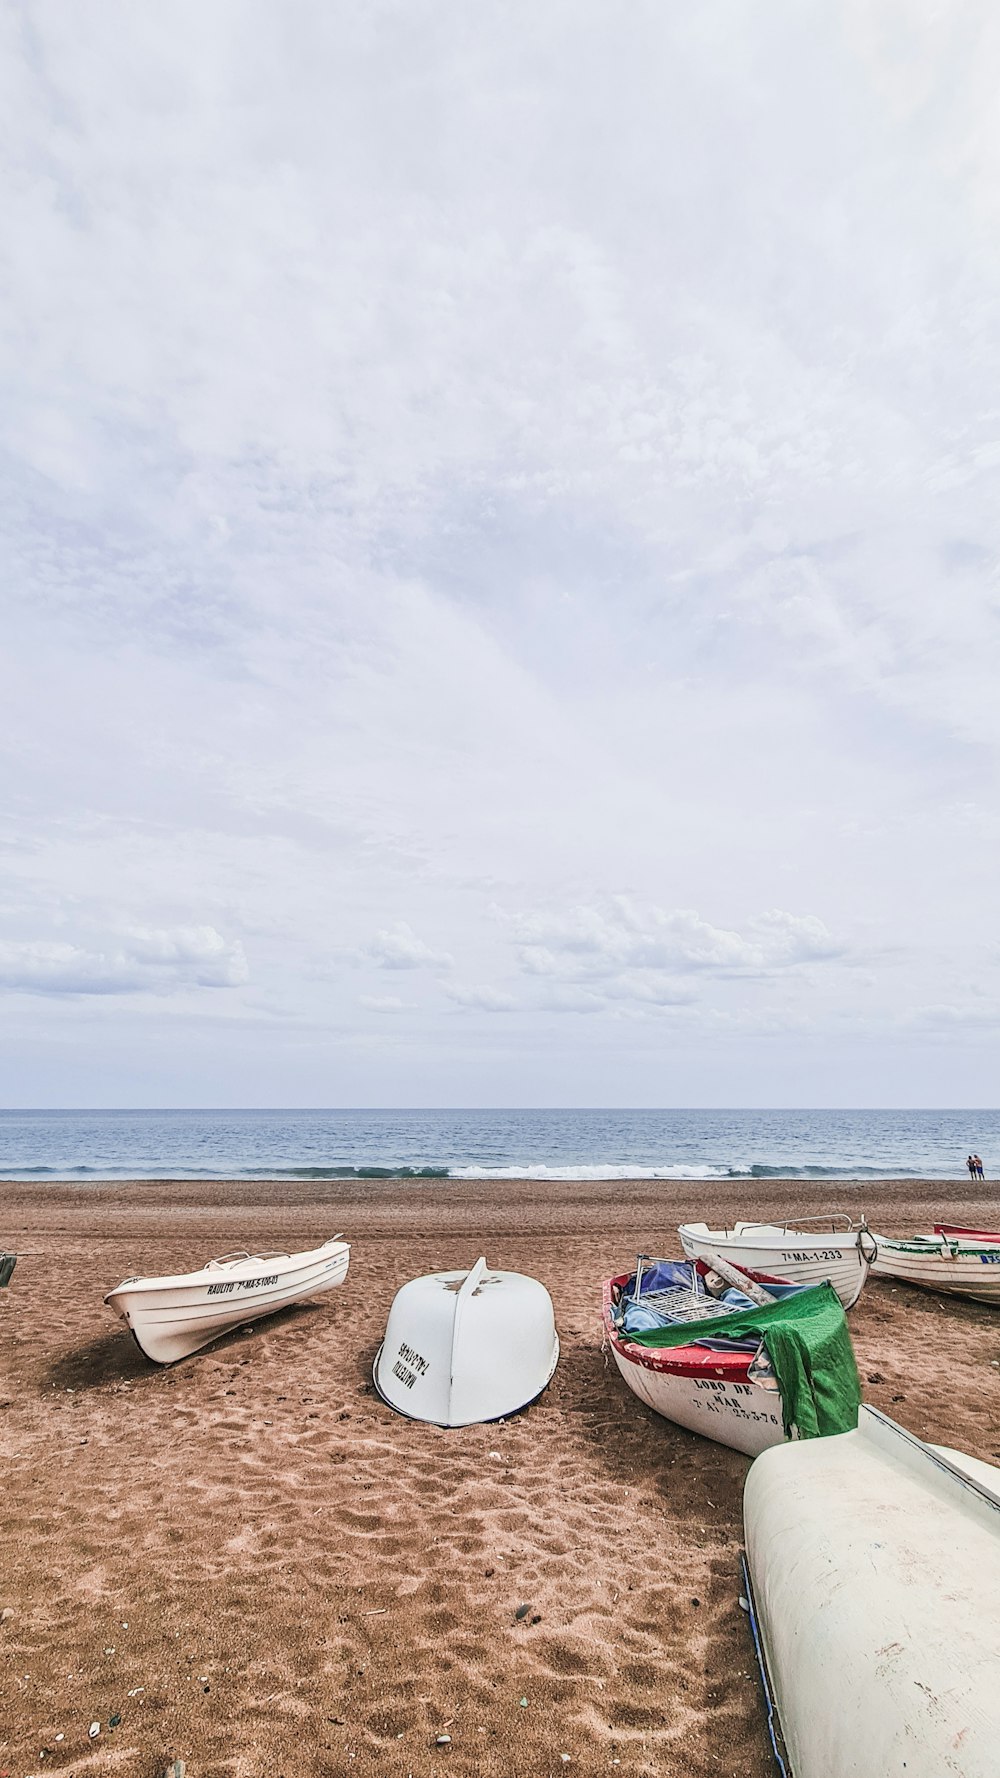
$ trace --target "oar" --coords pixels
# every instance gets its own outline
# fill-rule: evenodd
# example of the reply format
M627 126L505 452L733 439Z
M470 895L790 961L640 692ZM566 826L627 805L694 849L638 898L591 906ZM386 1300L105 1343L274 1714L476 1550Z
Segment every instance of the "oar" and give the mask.
M780 1300L762 1286L750 1279L735 1267L713 1253L710 1267L719 1274L725 1282L739 1289L757 1305L762 1307L770 1305Z

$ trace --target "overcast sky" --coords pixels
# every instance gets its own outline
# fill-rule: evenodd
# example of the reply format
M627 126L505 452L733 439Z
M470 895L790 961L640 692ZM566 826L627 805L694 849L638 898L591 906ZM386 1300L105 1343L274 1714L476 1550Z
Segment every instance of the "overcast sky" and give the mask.
M1000 689L1000 14L984 0L773 1L589 0L195 0L140 8L117 0L8 2L0 42L3 568L0 974L3 1102L12 1105L996 1104L1000 1037L997 767Z

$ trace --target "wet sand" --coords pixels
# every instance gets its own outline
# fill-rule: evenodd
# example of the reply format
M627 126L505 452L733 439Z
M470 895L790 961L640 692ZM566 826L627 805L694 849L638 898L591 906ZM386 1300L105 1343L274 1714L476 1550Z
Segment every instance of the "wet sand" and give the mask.
M637 1250L674 1255L678 1221L802 1213L855 1203L886 1233L911 1233L941 1219L996 1227L998 1186L900 1181L853 1188L797 1182L286 1182L5 1186L0 1194L0 1240L25 1254L0 1302L0 1524L0 1775L113 1773L159 1778L171 1758L184 1758L189 1778L421 1777L560 1773L765 1778L772 1770L747 1621L738 1606L744 1458L659 1420L632 1396L601 1349L600 1282L632 1265ZM509 1422L446 1432L399 1419L372 1392L371 1367L395 1288L420 1272L470 1265L482 1251L493 1264L540 1277L555 1300L563 1356L551 1387L535 1405ZM866 1397L920 1435L1000 1462L1000 1314L875 1280L850 1316ZM126 1275L186 1270L230 1248L305 1248L342 1230L354 1244L348 1284L164 1371L149 1364L100 1298Z

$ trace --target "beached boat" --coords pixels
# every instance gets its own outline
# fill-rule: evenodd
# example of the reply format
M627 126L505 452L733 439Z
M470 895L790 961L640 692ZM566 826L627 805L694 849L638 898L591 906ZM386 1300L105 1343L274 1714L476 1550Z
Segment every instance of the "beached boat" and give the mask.
M9 1285L15 1268L17 1257L16 1253L0 1251L0 1289Z
M482 1257L470 1270L444 1272L413 1279L399 1290L390 1309L385 1338L375 1360L374 1381L381 1396L393 1408L409 1417L443 1426L458 1426L504 1418L536 1399L554 1374L560 1352L550 1295L541 1282L520 1274L493 1270Z
M343 1283L348 1271L350 1246L337 1237L312 1250L295 1253L252 1255L246 1252L226 1255L189 1274L129 1278L103 1299L128 1324L144 1354L157 1363L172 1363L189 1355L236 1328Z
M873 1275L895 1278L920 1287L1000 1306L1000 1233L936 1224L932 1235L895 1239L875 1234L877 1255L872 1267Z
M704 1223L683 1224L678 1231L685 1254L692 1259L702 1259L711 1264L716 1257L728 1261L744 1272L763 1274L785 1282L807 1285L831 1282L846 1310L854 1305L864 1285L875 1257L875 1241L864 1218L854 1219L846 1212L824 1217L804 1217L782 1224L738 1222L731 1228L711 1229Z
M603 1316L606 1342L628 1387L654 1411L677 1424L751 1456L786 1438L788 1425L797 1411L803 1424L795 1429L805 1435L853 1425L861 1392L844 1314L833 1290L825 1285L811 1289L777 1283L766 1285L771 1307L763 1309L698 1263L640 1259L635 1273L610 1280L604 1285ZM814 1369L828 1384L825 1401L807 1403L807 1380L787 1369L789 1340L796 1344L806 1337L815 1346ZM804 1333L785 1327L779 1364L785 1375L784 1390L767 1344L770 1320L772 1348L782 1332L773 1323L797 1318L806 1326Z
M764 1683L776 1752L790 1778L944 1778L997 1778L1000 1731L1000 1470L962 1453L926 1445L875 1410L862 1408L856 1430L835 1437L768 1450L752 1465L743 1494L749 1600Z

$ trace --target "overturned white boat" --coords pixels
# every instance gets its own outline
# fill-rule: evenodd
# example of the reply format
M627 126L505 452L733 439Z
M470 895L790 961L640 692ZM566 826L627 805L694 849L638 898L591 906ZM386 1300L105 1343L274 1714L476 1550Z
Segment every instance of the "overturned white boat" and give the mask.
M375 1360L374 1380L381 1397L402 1415L443 1426L460 1426L502 1418L527 1405L543 1391L555 1371L559 1350L551 1298L542 1283L521 1274L492 1270L481 1257L472 1269L431 1274L410 1281L399 1290L390 1309L385 1338Z
M171 1363L190 1355L229 1331L342 1283L348 1272L350 1246L337 1237L314 1249L296 1253L252 1255L243 1251L209 1261L202 1269L187 1274L129 1278L103 1299L129 1325L139 1346L148 1357L158 1363Z
M973 1230L951 1225L935 1225L933 1234L897 1239L876 1235L877 1256L871 1269L874 1275L894 1278L924 1288L1000 1306L1000 1232Z
M855 1220L846 1212L824 1217L803 1217L782 1224L738 1222L731 1228L711 1229L704 1223L683 1224L678 1231L685 1254L691 1259L701 1259L710 1264L721 1258L746 1273L804 1286L830 1282L846 1310L857 1301L875 1258L876 1244L864 1217Z
M873 1409L862 1407L857 1428L842 1435L768 1449L752 1466L745 1486L744 1513L751 1612L777 1755L790 1778L944 1778L997 1778L1000 1739L1000 1469L961 1453L925 1444Z

